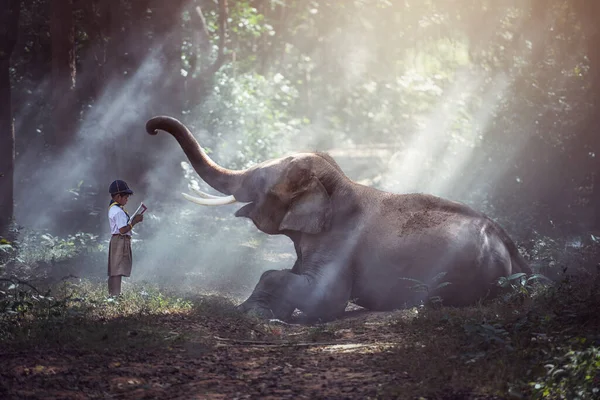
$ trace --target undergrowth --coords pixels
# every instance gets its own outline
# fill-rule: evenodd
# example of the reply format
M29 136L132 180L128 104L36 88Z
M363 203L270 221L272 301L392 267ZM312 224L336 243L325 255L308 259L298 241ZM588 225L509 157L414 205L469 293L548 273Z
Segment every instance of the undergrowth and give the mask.
M411 345L396 349L397 356L390 361L390 367L399 372L414 371L416 384L385 388L384 397L400 393L408 399L407 387L413 387L415 398L422 395L435 397L450 389L458 396L468 393L501 398L554 399L595 399L600 395L600 317L600 271L576 276L570 276L551 286L532 286L524 276L525 288L516 283L503 298L491 304L468 308L424 307L413 309L413 317L400 319L394 326L399 335L410 335Z
M13 279L1 279L0 284L0 344L19 349L31 347L60 346L108 346L110 338L121 338L133 335L137 336L135 343L147 345L150 338L168 338L168 322L187 317L193 314L208 315L215 319L219 318L227 322L234 323L231 318L239 318L232 304L226 300L218 297L198 296L192 299L166 293L154 285L144 284L128 284L122 295L117 298L106 296L105 282L93 282L88 280L66 281L51 287L43 291L26 282ZM148 340L140 340L141 332L147 332ZM119 341L111 340L111 346Z

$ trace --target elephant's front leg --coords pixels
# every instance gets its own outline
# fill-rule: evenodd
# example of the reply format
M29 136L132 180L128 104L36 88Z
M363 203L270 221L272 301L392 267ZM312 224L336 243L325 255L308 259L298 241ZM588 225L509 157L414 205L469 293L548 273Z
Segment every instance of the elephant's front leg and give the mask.
M350 287L345 285L341 282L327 282L304 275L295 274L288 270L271 270L264 272L253 292L247 300L239 306L242 311L256 314L263 317L276 318L284 320L290 318L293 312L297 308L304 312L310 318L332 319L344 312L349 295Z
M284 320L289 319L296 308L296 304L291 296L286 295L286 288L294 278L295 275L287 269L285 270L269 270L263 273L260 278L251 295L243 303L238 306L238 309L245 313L256 315L263 318L275 318Z

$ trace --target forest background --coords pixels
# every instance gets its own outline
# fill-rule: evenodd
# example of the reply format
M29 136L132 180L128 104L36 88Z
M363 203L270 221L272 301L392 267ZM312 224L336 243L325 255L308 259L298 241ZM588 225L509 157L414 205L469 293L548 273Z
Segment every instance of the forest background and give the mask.
M151 138L143 132L146 119L157 114L171 115L185 122L218 163L236 169L294 151L329 150L352 179L395 193L426 192L469 203L502 223L537 267L566 266L560 258L568 250L596 244L600 226L599 98L600 94L600 31L594 22L600 8L594 1L472 1L468 0L408 1L170 1L14 1L3 1L0 29L0 174L0 222L5 253L26 239L25 230L52 248L96 247L107 231L105 212L108 185L114 178L129 181L136 193L131 202L146 201L151 211L140 236L153 251L143 253L155 270L166 264L190 269L189 260L199 260L190 243L202 242L201 261L217 260L221 241L233 230L254 241L265 240L248 224L231 218L232 210L193 208L183 202L178 193L201 183L194 179L179 147L168 137ZM177 241L178 255L166 255L163 244ZM235 266L235 257L222 261ZM50 262L62 257L53 253Z
M400 340L395 354L379 353L396 368L418 378L398 384L398 374L385 372L391 383L385 391L421 394L446 388L505 394L514 389L544 398L593 398L598 391L600 356L598 332L600 219L600 3L593 0L239 0L0 0L0 341L9 346L72 346L105 345L103 334L123 329L121 343L129 343L140 324L156 334L165 323L174 331L199 332L211 339L202 344L218 354L215 333L272 339L290 335L288 339L334 337L338 330L320 327L302 336L292 328L247 326L220 308L167 298L162 289L233 295L237 302L250 292L264 269L290 268L295 256L291 241L258 232L249 220L233 218L234 206L211 208L188 204L179 194L195 187L211 191L192 171L177 143L167 134L149 137L143 126L154 115L170 115L184 122L217 163L229 168L242 168L295 151L328 151L352 180L395 193L425 192L464 202L490 216L505 228L535 271L561 283L530 305L536 287L526 278L503 282L515 290L498 311L492 307L460 312L435 309L414 323L398 321L369 331L359 324L350 325L364 341ZM104 291L108 237L108 185L115 179L124 179L135 191L128 207L134 210L141 200L150 208L134 236L134 270L124 303L110 305ZM7 382L21 382L17 368L24 362L12 353L6 366ZM371 376L356 384L339 373L339 385L378 391ZM191 310L201 310L183 325L168 318ZM33 381L42 394L47 390L45 380ZM355 365L360 372L365 359L358 354ZM418 344L429 337L427 352ZM308 365L313 365L314 355L306 353ZM42 297L36 288L52 290ZM122 390L105 387L97 393ZM286 360L298 362L296 352ZM582 280L568 281L573 273Z

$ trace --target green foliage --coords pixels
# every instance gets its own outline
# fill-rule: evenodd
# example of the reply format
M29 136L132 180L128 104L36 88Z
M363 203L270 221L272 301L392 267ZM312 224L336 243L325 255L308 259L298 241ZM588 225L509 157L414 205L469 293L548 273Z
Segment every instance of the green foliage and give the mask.
M26 263L40 262L38 261L51 262L60 261L72 258L78 255L91 252L104 250L105 246L98 241L99 236L91 233L81 232L70 234L65 237L55 236L47 232L31 231L29 232L23 232L23 237L20 241L20 247L19 258Z
M464 325L465 334L471 339L471 344L475 346L480 346L483 344L506 344L507 348L511 350L509 334L501 322L489 322L485 321L481 322L473 321L467 321ZM477 353L483 355L486 353Z
M600 318L597 311L600 306L600 268L596 271L583 271L578 275L568 275L552 285L542 285L545 279L535 275L516 274L503 280L506 289L515 293L522 301L514 301L513 297L504 297L498 301L467 308L444 308L422 307L411 310L413 318L396 321L399 331L406 332L407 326L422 332L415 336L416 357L422 352L428 366L426 375L432 373L433 363L441 377L436 378L458 389L479 390L483 393L503 397L549 399L597 399L600 386L600 352L598 345L600 338ZM455 373L457 359L463 366L473 366L467 370L463 369L459 377ZM398 364L411 364L398 359ZM411 367L403 366L403 371Z
M280 154L283 145L289 140L297 135L306 121L291 116L288 109L294 104L298 96L297 90L282 74L276 74L269 78L254 74L247 74L233 77L227 73L220 73L209 107L205 105L195 114L201 116L203 125L208 127L217 137L226 139L219 143L214 151L221 157L229 156L236 166L242 167L274 157ZM231 154L232 148L237 149Z
M1 268L2 268L4 263L8 260L13 258L16 253L16 249L11 242L10 242L4 238L0 237L0 273L2 272Z
M591 207L589 195L574 195L583 191L581 181L597 171L597 139L586 133L593 124L586 116L595 114L592 85L596 75L590 44L594 45L594 9L586 1L571 3L560 0L517 3L507 0L492 2L462 1L458 8L455 1L385 1L371 0L342 2L292 0L263 2L239 1L229 4L226 32L220 32L218 3L211 1L184 5L182 15L168 15L154 3L142 7L128 0L120 4L123 13L107 24L104 6L75 5L78 62L77 97L83 100L74 113L99 99L106 84L92 72L114 68L125 71L122 88L127 91L133 81L171 88L147 106L152 109L167 100L176 114L180 101L168 96L185 87L186 102L197 103L181 112L198 118L198 128L207 130L217 143L206 143L221 157L240 167L281 154L282 144L308 131L320 132L319 149L335 147L348 138L360 144L378 143L398 151L414 150L416 133L423 142L423 156L415 167L422 181L464 182L452 196L466 198L473 192L480 192L479 199L491 197L497 212L518 220L527 215L535 225L551 224L576 226L584 219L576 203L584 201L586 210ZM53 85L39 85L51 68L48 1L44 0L22 10L20 48L15 51L12 70L17 116L17 152L23 154L49 132L51 109L40 110L40 104L48 104ZM138 49L157 48L164 43L175 48L165 52L182 56L183 63L168 63L158 78L140 68L147 53ZM226 60L218 74L203 81L199 73L215 61L222 38ZM200 5L204 13L208 43L201 39L194 7ZM68 191L76 198L84 195L79 177ZM569 205L550 201L566 190L574 196L566 196ZM117 46L111 36L120 26L125 40ZM556 158L569 163L569 168L555 168ZM387 187L397 189L402 181L393 179ZM174 31L165 38L170 23ZM176 79L162 79L176 74Z
M36 288L25 282L15 279L0 278L0 284L1 289L0 292L0 314L9 315L17 315L21 317L31 312L35 308L50 308L54 306L53 299L48 293L42 294Z
M67 343L81 339L73 336L90 324L97 324L117 318L132 317L138 318L153 315L173 314L189 312L194 305L188 300L166 295L154 285L133 285L119 298L106 297L105 281L99 284L84 280L74 282L66 281L49 289L44 294L27 282L11 279L2 279L0 283L0 341L25 342L32 340L60 340ZM53 332L57 337L49 336L49 332ZM77 328L71 333L71 328Z
M581 351L576 351L572 350L561 356L556 358L553 364L546 364L547 375L530 384L533 389L533 399L558 399L589 400L598 398L600 394L600 348L592 346ZM578 338L577 341L583 344L586 343L586 338Z
M552 282L546 277L540 274L534 274L528 275L525 273L516 273L506 277L500 277L497 282L497 285L506 289L511 289L503 296L503 300L507 302L518 300L522 301L526 298L531 297L536 289L539 288L539 282L548 283Z
M259 13L257 9L248 2L239 1L232 4L230 8L230 32L236 37L238 46L248 42L253 43L248 39L261 37L263 35L274 35L273 27L269 24L265 22L265 16Z

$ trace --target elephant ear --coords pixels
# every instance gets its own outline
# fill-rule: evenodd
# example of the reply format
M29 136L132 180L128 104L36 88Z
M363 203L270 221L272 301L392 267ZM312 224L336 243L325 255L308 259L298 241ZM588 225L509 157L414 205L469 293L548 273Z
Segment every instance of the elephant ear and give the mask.
M268 234L279 234L279 224L285 214L286 210L285 204L281 203L274 195L268 195L267 198L260 207L253 203L247 204L234 213L236 217L245 217L251 219L258 229Z
M295 194L288 209L279 226L279 230L293 230L311 234L315 234L328 229L331 221L332 213L331 200L325 188L315 175L301 178L302 186Z

